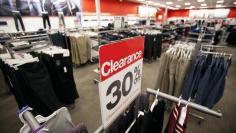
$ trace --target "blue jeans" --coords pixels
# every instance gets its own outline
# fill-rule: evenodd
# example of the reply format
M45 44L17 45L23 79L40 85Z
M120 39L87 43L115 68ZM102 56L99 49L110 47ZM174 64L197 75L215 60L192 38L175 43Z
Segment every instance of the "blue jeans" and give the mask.
M190 72L190 74L188 76L183 89L182 94L182 98L186 100L192 96L192 93L195 87L195 84L197 80L200 76L202 67L204 62L205 57L201 56L199 56L196 60L196 61Z
M215 83L214 81L214 87L212 87L210 92L207 98L205 99L203 104L202 105L206 106L210 108L211 108L220 100L223 95L224 91L225 83L226 76L230 65L231 64L231 60L227 60L225 61L224 59L220 59L221 65L221 66L218 70L218 79Z

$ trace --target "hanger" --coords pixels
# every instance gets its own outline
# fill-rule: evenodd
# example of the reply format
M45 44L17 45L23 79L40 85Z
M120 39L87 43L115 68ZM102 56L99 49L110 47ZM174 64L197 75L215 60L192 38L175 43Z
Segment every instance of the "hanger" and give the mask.
M154 108L158 103L158 97L157 99L159 92L159 88L156 92L156 94L155 99L151 106L150 111L152 112Z
M38 57L36 57L31 59L27 59L20 61L17 65L13 65L13 68L16 70L18 70L18 67L27 63L38 62L39 62L39 61Z
M180 106L181 104L182 95L180 95L178 102L178 104L176 105Z
M186 106L185 107L187 108L191 100L191 97L190 97L187 102Z

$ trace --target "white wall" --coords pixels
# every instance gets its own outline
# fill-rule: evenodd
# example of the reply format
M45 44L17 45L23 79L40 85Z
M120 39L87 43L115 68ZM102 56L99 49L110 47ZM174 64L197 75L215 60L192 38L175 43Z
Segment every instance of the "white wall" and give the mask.
M42 17L22 17L25 27L26 31L35 31L39 29L43 28L43 21ZM7 26L0 26L0 30L3 30L8 33L9 32L16 32L15 24L14 21L13 17L0 17L0 21L5 21L7 22ZM97 17L95 16L84 16L83 19L88 21L84 21L83 26L84 27L96 27L97 25L97 20L96 22ZM75 26L74 20L77 18L74 16L65 16L65 22L66 28L74 28ZM101 16L101 25L103 26L107 26L109 22L110 23L113 23L114 19L114 16ZM57 16L51 16L50 18L51 28L54 29L58 29L59 27L59 20ZM128 23L130 24L134 24L136 19L137 20L140 18L131 16L129 17L128 18ZM19 27L21 30L21 27L19 23Z
M40 17L22 17L26 31L35 31L41 28L43 28L43 19ZM2 17L1 16L0 21L7 21L7 26L0 26L0 30L4 30L6 32L16 32L16 30L14 20L12 17ZM58 17L50 17L51 28L54 29L58 29L59 27L59 21ZM70 28L74 27L74 21L75 17L65 17L65 23L67 28ZM21 29L21 27L19 23L17 24L19 24L19 28Z

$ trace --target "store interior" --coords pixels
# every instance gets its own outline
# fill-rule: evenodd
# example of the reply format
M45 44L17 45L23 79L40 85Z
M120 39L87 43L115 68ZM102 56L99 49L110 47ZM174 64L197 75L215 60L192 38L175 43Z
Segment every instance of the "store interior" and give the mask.
M222 133L235 133L236 109L235 99L236 95L235 85L236 81L236 0L230 0L107 0L0 0L0 133L106 133Z

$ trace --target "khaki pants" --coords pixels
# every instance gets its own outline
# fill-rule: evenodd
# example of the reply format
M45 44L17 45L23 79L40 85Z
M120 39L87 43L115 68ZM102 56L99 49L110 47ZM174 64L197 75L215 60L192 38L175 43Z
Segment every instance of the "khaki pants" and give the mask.
M158 89L159 87L160 91L161 91L165 93L168 93L169 85L169 69L167 69L169 65L170 61L170 55L166 53L164 53L161 58L161 65L159 70L158 79L157 77L156 87L154 88Z
M177 56L173 55L172 55L169 67L169 87L168 94L174 95L175 93L175 87L176 83L175 82L176 68L178 61L179 60Z
M90 55L90 51L89 53L90 49L89 41L88 37L83 36L81 37L76 38L78 48L80 61L81 61L81 64L83 64L87 63L88 59L89 61Z
M70 36L71 46L72 60L73 64L78 65L87 63L87 62L90 58L91 54L91 50L89 38L85 36L81 36L77 37L73 36Z
M72 59L72 63L76 65L80 65L79 53L77 45L76 37L70 36L69 39L70 37L71 49Z

